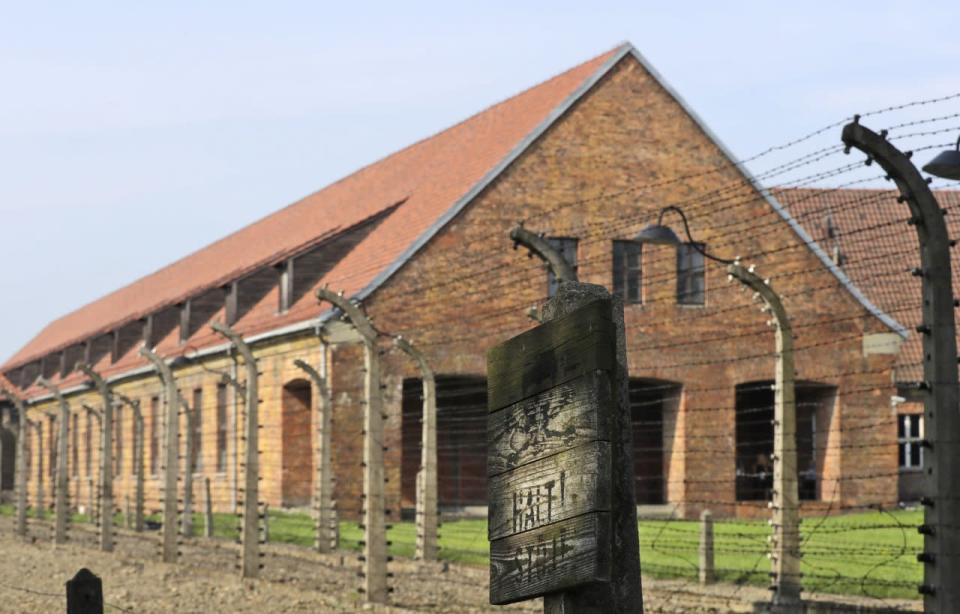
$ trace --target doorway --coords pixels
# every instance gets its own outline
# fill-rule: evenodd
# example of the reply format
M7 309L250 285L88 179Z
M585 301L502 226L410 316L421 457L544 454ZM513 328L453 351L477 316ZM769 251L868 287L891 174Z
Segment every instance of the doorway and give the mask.
M282 506L293 507L309 505L312 493L314 456L312 448L312 434L311 429L312 415L312 389L310 383L300 378L288 383L283 387L282 398Z

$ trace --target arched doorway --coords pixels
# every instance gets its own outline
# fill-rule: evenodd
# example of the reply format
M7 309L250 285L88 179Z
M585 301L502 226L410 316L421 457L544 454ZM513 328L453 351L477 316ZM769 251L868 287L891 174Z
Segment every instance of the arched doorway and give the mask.
M296 379L283 386L282 399L282 502L284 507L291 507L309 505L311 499L313 475L313 457L311 424L312 406L312 391L310 383L302 379Z

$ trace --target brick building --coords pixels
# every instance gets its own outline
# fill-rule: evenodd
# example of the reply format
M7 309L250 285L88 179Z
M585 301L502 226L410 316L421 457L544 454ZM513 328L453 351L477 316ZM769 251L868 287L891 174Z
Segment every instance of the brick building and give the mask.
M144 343L166 358L189 357L174 370L183 399L200 414L196 473L213 478L215 506L228 510L236 498L239 441L236 420L243 404L220 374L238 373L236 357L208 325L218 319L238 330L253 347L260 368L262 498L273 506L302 506L309 501L315 432L311 415L318 394L292 360L328 364L334 403L333 450L337 505L347 516L359 510L361 483L362 352L354 345L322 345L318 330L335 319L328 305L318 304L313 290L325 284L361 301L381 332L405 335L424 351L438 376L441 507L458 509L484 505L485 351L532 325L526 309L545 299L550 283L542 267L512 250L506 233L519 220L551 237L577 265L580 280L608 285L625 297L639 503L689 516L706 506L723 515L755 513L769 494L769 410L774 369L773 334L747 295L727 283L724 268L703 262L694 249L638 245L631 240L665 203L686 203L694 236L716 251L743 253L790 298L789 306L804 349L798 352L801 490L810 510L897 501L897 428L890 402L897 392L898 352L905 329L862 292L777 200L756 190L718 140L634 48L625 44L367 167L141 280L53 322L0 368L4 378L32 402L29 412L39 428L29 439L30 495L52 486L53 401L37 383L40 375L59 385L71 405L71 496L83 503L97 468L96 422L82 407L101 402L74 365L84 359L125 395L140 401L145 421L147 507L159 509L163 393L160 381L137 351ZM419 456L419 375L415 364L383 344L388 504L395 509L412 507ZM117 409L116 501L132 489L130 410ZM705 198L723 188L723 200Z

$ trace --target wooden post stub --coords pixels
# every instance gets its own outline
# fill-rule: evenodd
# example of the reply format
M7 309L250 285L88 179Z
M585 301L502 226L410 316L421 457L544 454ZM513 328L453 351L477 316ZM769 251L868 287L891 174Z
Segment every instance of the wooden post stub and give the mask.
M74 577L66 582L67 614L103 614L104 608L101 579L86 568L81 568Z
M544 596L544 612L569 614L642 612L639 553L633 473L631 419L627 393L627 377L622 303L600 286L564 281L545 307L543 324L488 351L488 535L490 542L490 603L499 605Z
M712 584L715 580L714 549L714 539L712 513L708 510L704 510L701 514L701 525L699 549L699 580L701 585Z

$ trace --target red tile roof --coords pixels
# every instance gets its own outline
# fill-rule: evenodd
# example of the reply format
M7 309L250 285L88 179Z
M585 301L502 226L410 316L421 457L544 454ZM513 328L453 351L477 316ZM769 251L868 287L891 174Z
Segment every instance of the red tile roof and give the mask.
M460 199L466 196L544 124L553 120L555 113L613 62L632 48L625 44L523 92L433 136L389 156L162 269L52 322L1 367L6 371L111 330L292 255L318 241L345 230L403 201L359 246L344 257L322 280L352 295L371 286L394 268ZM316 315L321 309L311 296L309 302L259 327L269 329ZM238 328L247 335L254 330L245 330L240 322Z
M843 189L786 189L776 191L776 197L829 255L838 250L841 257L841 268L856 286L876 305L911 331L921 322L921 282L909 272L920 264L916 230L905 223L911 216L906 205L897 202L898 192L889 190ZM897 365L897 379L903 383L923 380L921 340L918 334L911 332L901 349ZM946 219L949 233L952 238L960 237L960 190L936 190L935 195L941 206L949 211ZM960 287L960 258L952 261L954 288Z

